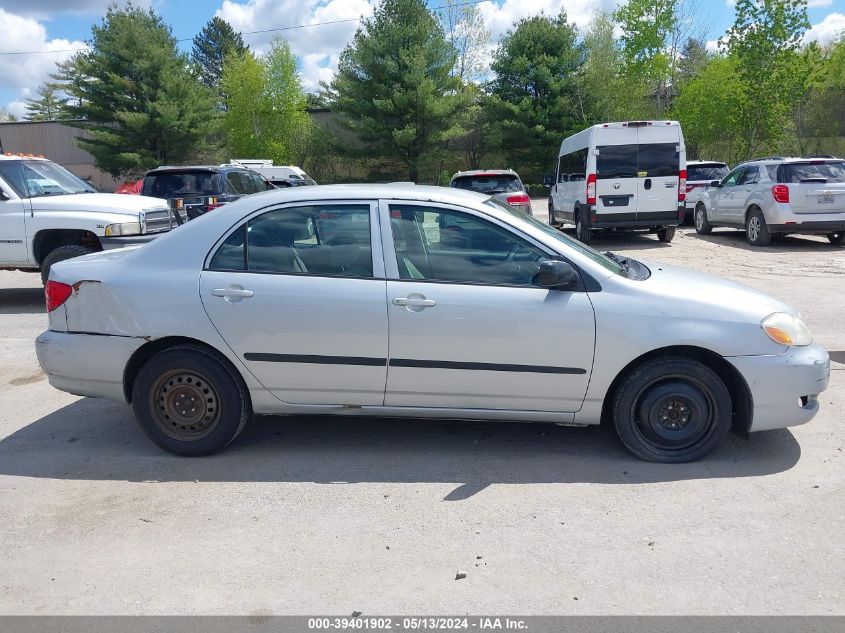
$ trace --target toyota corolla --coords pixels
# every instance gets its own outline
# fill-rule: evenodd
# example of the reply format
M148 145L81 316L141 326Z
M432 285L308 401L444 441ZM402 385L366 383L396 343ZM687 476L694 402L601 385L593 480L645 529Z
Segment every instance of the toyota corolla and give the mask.
M829 378L829 358L793 308L751 288L688 270L598 252L486 195L452 189L396 185L299 188L257 194L214 211L147 245L85 256L54 265L45 289L50 328L36 339L39 362L54 387L75 394L130 403L142 430L161 448L184 456L214 453L233 441L254 414L319 414L531 421L572 425L612 424L624 445L640 458L661 462L685 462L706 456L732 429L744 433L804 424L816 414Z

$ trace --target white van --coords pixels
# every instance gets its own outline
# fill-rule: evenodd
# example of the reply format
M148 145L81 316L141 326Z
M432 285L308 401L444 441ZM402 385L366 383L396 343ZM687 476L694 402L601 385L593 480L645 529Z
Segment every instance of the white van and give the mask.
M686 157L681 125L675 121L633 121L598 124L565 139L561 145L554 175L545 182L550 187L549 208L549 223L555 227L568 222L576 225L576 238L585 243L590 241L592 231L611 228L644 229L655 232L661 241L668 242L674 237L675 227L683 221L686 187Z

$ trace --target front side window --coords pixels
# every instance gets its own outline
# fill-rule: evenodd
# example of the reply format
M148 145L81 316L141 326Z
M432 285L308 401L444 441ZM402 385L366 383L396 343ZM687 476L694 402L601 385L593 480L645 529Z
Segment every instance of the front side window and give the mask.
M391 224L400 278L408 280L426 280L462 283L530 286L539 270L539 262L551 257L508 230L461 211L413 205L391 204L390 208Z
M737 167L726 176L722 182L722 186L727 187L736 185L741 175L745 168L743 167Z
M24 182L22 166L20 161L5 161L0 161L0 176L14 191L18 196L23 198L28 197L26 186Z
M265 213L250 220L230 235L214 254L209 265L210 270L221 270L284 274L304 274L368 278L373 276L370 230L370 206L365 204L326 204L311 206L279 209Z

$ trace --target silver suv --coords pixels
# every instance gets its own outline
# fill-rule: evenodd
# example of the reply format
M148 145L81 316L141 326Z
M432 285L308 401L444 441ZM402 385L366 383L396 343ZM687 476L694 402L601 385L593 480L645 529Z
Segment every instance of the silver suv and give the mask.
M744 229L749 243L755 246L767 246L774 236L792 234L809 234L826 235L832 244L841 245L845 236L845 160L831 157L817 158L789 158L773 157L750 161L739 165L720 181L715 181L703 193L695 208L695 227L698 234L708 235L716 225Z
M527 214L532 216L531 201L520 178L516 172L510 169L504 170L473 170L456 172L451 179L449 187L474 191L487 194Z

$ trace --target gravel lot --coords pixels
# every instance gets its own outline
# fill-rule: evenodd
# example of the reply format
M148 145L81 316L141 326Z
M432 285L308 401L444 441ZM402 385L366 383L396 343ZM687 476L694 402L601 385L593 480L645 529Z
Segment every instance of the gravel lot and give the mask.
M520 424L269 418L257 420L226 453L211 458L183 459L163 454L143 437L126 406L71 396L51 389L36 363L32 339L47 326L38 275L0 271L0 614L341 614L362 613L639 614L845 614L845 515L843 449L845 442L845 251L817 238L786 238L765 249L750 249L739 232L718 230L706 239L685 228L669 246L650 236L614 235L597 238L595 247L704 270L757 287L797 306L834 361L831 388L822 395L822 413L807 426L753 435L749 441L733 437L713 456L694 465L662 466L637 461L601 430ZM538 216L545 213L545 200L537 201Z

